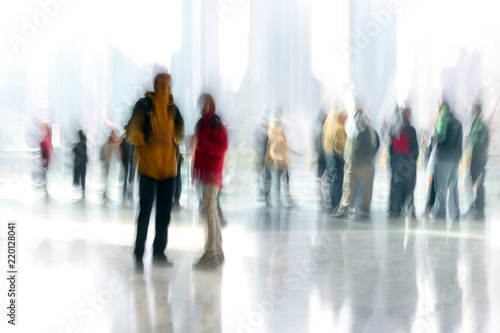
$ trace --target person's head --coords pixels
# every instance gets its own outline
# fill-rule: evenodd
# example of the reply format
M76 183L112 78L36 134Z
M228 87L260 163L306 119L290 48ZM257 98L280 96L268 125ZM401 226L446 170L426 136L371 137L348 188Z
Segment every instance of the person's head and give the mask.
M347 116L337 105L334 105L331 110L332 113L335 120L337 120L343 127L345 124L345 123Z
M409 123L410 123L410 121L412 113L412 108L410 106L406 106L404 109L404 120Z
M166 96L170 95L171 89L171 75L166 73L159 73L155 78L154 83L154 87L155 93L157 93L161 95Z
M355 123L359 123L360 119L361 120L364 113L364 110L362 108L358 108L355 112L353 117L355 122Z
M482 106L480 102L478 101L479 102L475 102L472 109L473 115L474 116L478 116L480 115L482 110Z
M442 103L440 112L444 112L442 113L447 114L451 113L450 107L449 106L447 102L446 101Z
M83 132L83 129L79 129L78 133L79 135L80 140L86 140L86 137Z
M210 114L215 114L216 112L216 108L214 99L211 94L207 93L203 93L199 98L198 103L198 108L199 106L201 116L204 117Z
M340 111L337 117L338 121L343 125L341 126L344 126L347 118L347 115L342 111Z

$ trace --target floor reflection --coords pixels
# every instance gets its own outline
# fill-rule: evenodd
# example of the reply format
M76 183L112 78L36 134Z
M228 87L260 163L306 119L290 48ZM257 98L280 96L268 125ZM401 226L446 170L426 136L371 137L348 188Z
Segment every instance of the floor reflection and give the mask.
M226 332L500 332L500 291L497 282L500 276L500 265L498 261L500 230L493 205L484 223L465 221L453 224L442 221L387 220L383 214L375 213L369 221L333 220L319 210L310 208L282 209L267 209L263 206L227 209L224 213L228 223L223 232L226 261L222 268L211 271L193 271L191 266L203 250L203 224L198 221L198 210L186 208L173 214L167 254L175 263L171 269L151 264L150 252L146 253L143 269L135 269L131 255L135 229L135 210L129 207L83 204L58 205L51 202L31 204L18 213L20 266L20 330L36 332ZM0 201L0 208L11 217L18 206ZM0 287L4 291L7 283L1 280ZM6 235L0 234L3 243Z

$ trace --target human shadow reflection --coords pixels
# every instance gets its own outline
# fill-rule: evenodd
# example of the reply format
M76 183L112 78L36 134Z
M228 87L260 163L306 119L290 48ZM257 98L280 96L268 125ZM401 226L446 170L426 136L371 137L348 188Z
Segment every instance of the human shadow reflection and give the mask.
M143 275L137 274L130 285L132 300L134 308L134 313L130 318L132 327L138 332L174 332L170 301L170 275L153 276L147 272Z

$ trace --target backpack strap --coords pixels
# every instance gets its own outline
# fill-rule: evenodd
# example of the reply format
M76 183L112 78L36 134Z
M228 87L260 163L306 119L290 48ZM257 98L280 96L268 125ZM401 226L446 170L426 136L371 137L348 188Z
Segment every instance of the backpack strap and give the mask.
M140 108L144 115L144 117L143 132L145 136L146 142L150 142L151 132L151 123L150 119L151 117L152 101L149 97L145 97L140 99Z

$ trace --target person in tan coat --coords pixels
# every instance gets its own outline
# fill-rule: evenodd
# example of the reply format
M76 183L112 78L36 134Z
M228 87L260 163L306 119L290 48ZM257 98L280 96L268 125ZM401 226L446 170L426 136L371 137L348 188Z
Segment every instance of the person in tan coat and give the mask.
M354 126L352 135L347 137L346 145L344 153L345 163L343 191L342 197L338 206L331 215L336 218L343 218L348 217L353 219L369 217L372 195L376 153L379 149L380 143L378 135L369 122L364 110L359 108L355 113L353 121ZM361 200L359 209L353 210L356 208L354 202L355 192L358 185L360 189Z
M265 160L266 164L273 174L273 184L270 190L274 193L267 193L267 197L266 200L268 205L276 206L281 203L281 180L284 176L285 183L283 197L283 205L287 208L293 208L294 204L290 198L289 187L289 174L288 170L289 160L289 151L283 127L283 123L281 119L277 118L269 123L268 134L268 142Z
M147 92L145 98L141 98L136 104L131 118L126 127L126 140L135 147L135 157L140 178L139 190L140 200L140 210L137 223L137 230L134 254L137 264L142 266L142 261L153 202L156 196L156 233L153 245L153 262L169 266L174 265L164 254L167 244L174 185L174 178L177 174L177 162L176 147L179 142L183 129L183 120L171 94L171 78L169 74L161 73L156 76L154 83L154 92Z

